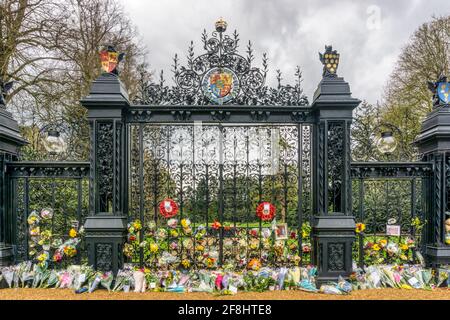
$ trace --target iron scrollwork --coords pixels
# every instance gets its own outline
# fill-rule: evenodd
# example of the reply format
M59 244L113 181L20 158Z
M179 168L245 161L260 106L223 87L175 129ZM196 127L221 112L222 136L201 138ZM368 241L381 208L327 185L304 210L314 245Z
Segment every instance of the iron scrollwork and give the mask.
M175 85L171 87L167 86L162 71L158 83L150 83L148 74L145 70L141 70L140 88L137 98L133 101L137 104L154 105L221 105L225 104L244 105L304 106L308 106L308 101L301 88L302 74L298 66L295 73L296 80L294 85L281 85L282 77L281 72L277 70L278 88L270 88L265 84L268 71L268 60L267 55L263 53L262 68L252 66L254 56L251 42L248 43L245 57L238 53L239 34L235 31L231 36L224 33L226 29L216 24L216 30L209 36L205 29L202 35L203 49L207 52L195 57L193 41L189 45L187 57L187 66L180 66L178 55L174 57L173 69Z
M333 271L340 271L345 270L345 244L343 243L329 243L328 246L328 270Z
M113 180L113 167L114 147L113 143L114 139L114 126L113 122L103 122L97 124L97 172L96 177L99 196L99 208L100 212L108 212L110 208L108 204L112 203L113 193L113 184L111 183Z

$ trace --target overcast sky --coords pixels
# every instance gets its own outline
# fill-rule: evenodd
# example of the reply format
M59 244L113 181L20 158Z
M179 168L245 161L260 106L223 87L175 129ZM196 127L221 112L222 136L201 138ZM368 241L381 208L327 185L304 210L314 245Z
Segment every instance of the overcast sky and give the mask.
M173 54L178 53L184 60L189 42L193 39L196 54L203 53L200 36L203 29L213 32L214 22L221 16L228 22L228 33L236 29L240 35L241 53L245 53L245 45L249 39L253 42L256 60L253 64L260 66L262 53L267 52L269 59L269 84L275 84L275 69L281 69L286 83L292 83L295 66L299 65L302 69L304 78L303 87L311 102L313 93L321 77L322 68L318 57L318 51L323 51L325 44L330 44L341 53L341 60L338 75L344 77L350 84L354 97L374 102L381 99L384 86L402 48L419 25L435 16L450 14L450 0L396 0L362 1L342 0L336 1L314 0L196 0L122 0L126 11L137 27L142 40L148 48L148 61L152 69L157 71L164 69L167 79L171 78L170 71Z

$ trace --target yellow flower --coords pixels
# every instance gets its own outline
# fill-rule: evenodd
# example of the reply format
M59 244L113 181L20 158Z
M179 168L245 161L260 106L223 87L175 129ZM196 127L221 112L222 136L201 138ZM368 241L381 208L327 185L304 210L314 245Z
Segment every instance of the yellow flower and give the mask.
M70 228L69 235L71 238L75 238L77 236L77 232L73 227L71 230Z
M190 224L190 221L184 218L184 219L181 220L181 224L183 228L187 228Z
M360 233L364 231L366 229L366 225L363 223L357 223L356 226L356 233Z
M159 249L158 245L156 243L152 243L151 245L150 243L150 252L153 253L157 253Z
M406 284L401 284L400 287L402 289L412 289L412 287Z
M135 220L132 225L135 230L136 231L137 231L141 230L142 226L141 227L141 222L139 220Z
M381 247L385 247L387 244L387 240L385 239L381 239L379 242L379 243Z
M258 271L261 267L261 261L260 263L259 259L255 258L253 259L251 259L248 264L248 268L253 270Z
M77 252L76 248L75 248L71 246L65 246L63 250L65 255L69 257L71 257L75 256Z
M406 255L402 254L401 256L400 254L400 259L405 260L407 260L408 259Z
M30 235L32 236L36 236L40 235L40 229L41 228L37 227L30 230Z
M203 251L204 250L204 246L200 245L197 245L196 248L197 251Z
M178 237L178 232L175 230L174 229L170 230L170 232L171 236L175 238Z
M305 231L302 231L302 238L304 239L308 237L309 235L309 233Z
M45 253L41 254L40 254L37 259L39 262L43 262L47 260L48 259L48 255Z
M206 261L207 266L208 268L212 268L214 266L216 259L211 257L208 257Z
M372 247L373 250L375 251L379 251L380 250L380 246L378 244L374 244Z
M401 244L400 247L400 249L405 251L409 249L409 246L406 244Z
M182 262L183 267L185 268L189 268L190 266L190 261L186 259L183 259Z

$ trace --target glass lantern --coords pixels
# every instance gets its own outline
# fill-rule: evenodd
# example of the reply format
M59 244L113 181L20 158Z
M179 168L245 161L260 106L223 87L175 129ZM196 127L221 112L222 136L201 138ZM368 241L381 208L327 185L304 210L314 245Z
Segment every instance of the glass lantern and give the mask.
M392 132L388 131L386 132L382 132L380 137L377 142L377 147L379 151L383 154L392 154L395 150L397 146L397 142L395 138L393 136Z
M45 148L50 154L54 155L63 153L66 149L66 144L64 140L61 136L59 132L53 129L51 129L47 131L47 135L43 143Z

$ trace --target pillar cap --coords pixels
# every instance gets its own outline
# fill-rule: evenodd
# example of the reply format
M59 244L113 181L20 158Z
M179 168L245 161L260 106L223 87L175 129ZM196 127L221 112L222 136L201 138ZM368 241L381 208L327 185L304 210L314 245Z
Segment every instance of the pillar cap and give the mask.
M446 107L439 107L428 113L425 120L423 121L420 133L415 140L414 143L419 149L419 153L424 154L450 150L450 108Z
M361 102L360 100L352 97L349 84L341 77L335 77L331 78L323 78L318 85L313 97L312 109L322 116L330 118L336 117L337 118L352 118L352 112Z
M84 98L80 101L82 105L89 109L94 108L123 108L129 106L129 99L128 94L123 84L117 75L109 73L102 73L97 79L93 81L89 94Z
M12 116L12 114L5 109L0 108L0 152L4 152L12 154L17 155L21 146L28 144L27 140L23 138L20 132L18 124L16 120Z

